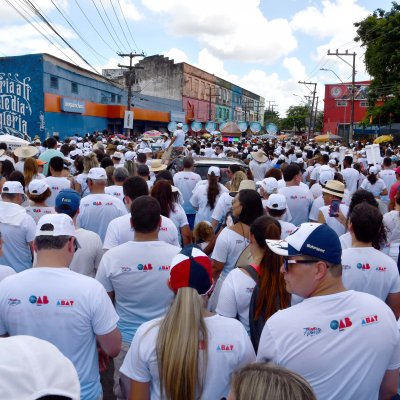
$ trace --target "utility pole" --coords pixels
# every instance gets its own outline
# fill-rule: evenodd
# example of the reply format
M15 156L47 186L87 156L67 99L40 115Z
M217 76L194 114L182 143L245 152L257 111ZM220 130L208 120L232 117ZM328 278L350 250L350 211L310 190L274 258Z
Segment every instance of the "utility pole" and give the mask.
M351 110L350 123L349 136L347 145L348 144L353 141L354 131L354 106L355 84L355 74L356 76L355 63L356 54L355 52L351 53L349 53L347 49L344 53L339 53L337 48L335 53L333 53L329 50L328 49L327 55L335 55L352 68L352 78L351 101ZM348 62L343 58L341 58L345 56L351 56L353 57L352 64Z
M313 123L314 129L314 133L315 131L317 118L318 106L318 102L319 98L317 95L316 100L316 104L314 118L314 125Z
M310 112L309 125L308 139L312 138L311 137L311 131L313 116L314 104L315 100L316 90L317 83L311 82L300 81L297 83L306 85L313 85L314 87L313 91L311 92L312 96L312 103Z
M128 89L127 111L131 111L132 86L132 76L136 77L135 76L135 70L138 69L144 69L144 67L137 67L132 65L132 62L133 58L138 57L145 57L145 54L143 52L139 54L137 53L131 53L133 52L126 54L120 53L116 53L121 57L129 57L130 61L129 66L118 64L118 67L128 69L128 71L126 75L126 83L128 87ZM130 130L131 129L127 128L127 136L130 137Z

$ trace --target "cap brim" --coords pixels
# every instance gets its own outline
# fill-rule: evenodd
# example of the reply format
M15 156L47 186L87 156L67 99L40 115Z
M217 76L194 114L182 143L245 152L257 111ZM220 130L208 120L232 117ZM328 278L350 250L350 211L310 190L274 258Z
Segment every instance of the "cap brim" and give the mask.
M288 246L288 242L283 240L266 240L266 243L269 249L276 254L283 256L288 256L289 254Z

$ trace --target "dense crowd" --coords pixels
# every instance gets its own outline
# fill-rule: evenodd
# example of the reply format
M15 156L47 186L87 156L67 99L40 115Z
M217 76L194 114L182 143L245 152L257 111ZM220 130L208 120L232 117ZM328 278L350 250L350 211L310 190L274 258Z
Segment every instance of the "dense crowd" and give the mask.
M400 313L400 148L381 144L380 157L372 157L367 143L356 142L347 147L337 143L317 143L294 137L283 140L244 138L232 144L217 137L206 139L187 136L179 123L174 133L138 139L113 138L99 132L84 137L74 136L61 142L54 136L12 150L0 140L0 336L0 399L105 399L99 373L114 365L114 393L117 399L217 400L272 399L394 399L397 395L400 361L399 317ZM195 171L198 159L209 160L205 177Z

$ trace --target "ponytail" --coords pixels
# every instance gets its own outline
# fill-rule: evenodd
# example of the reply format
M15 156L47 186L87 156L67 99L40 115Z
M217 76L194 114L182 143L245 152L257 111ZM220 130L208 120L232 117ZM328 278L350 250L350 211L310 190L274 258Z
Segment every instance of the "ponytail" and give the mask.
M160 382L160 394L168 400L194 400L201 397L203 391L207 365L207 345L208 341L207 328L202 314L203 306L203 299L195 289L185 287L179 289L169 311L161 323L157 339L156 348Z
M219 184L218 183L218 179L214 173L215 172L210 172L212 173L208 176L208 180L207 201L208 199L207 205L212 209L214 209L215 205L216 199L220 192Z

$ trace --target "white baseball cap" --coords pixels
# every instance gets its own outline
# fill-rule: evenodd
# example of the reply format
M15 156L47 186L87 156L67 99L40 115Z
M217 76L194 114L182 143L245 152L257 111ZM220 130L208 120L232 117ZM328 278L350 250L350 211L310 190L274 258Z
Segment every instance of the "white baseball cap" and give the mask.
M112 158L121 159L123 158L123 154L121 152L117 151L118 152L115 152L112 154Z
M285 157L282 153L280 156L279 154L278 160L285 160Z
M42 179L34 179L29 183L28 190L30 194L36 195L40 195L44 193L49 187L47 183Z
M269 194L276 193L278 189L278 182L275 178L271 177L267 177L269 178L266 178L261 181L257 182L257 185L261 186L264 191Z
M125 154L125 160L131 161L132 160L136 157L136 153L133 151L127 151Z
M3 186L2 189L2 193L19 194L25 194L24 191L24 189L22 185L19 181L6 181Z
M50 342L32 336L20 335L4 338L0 340L0 398L10 400L32 400L46 396L56 395L78 400L80 399L80 385L78 376L74 366L70 360L62 354L60 350Z
M181 123L177 123L177 127L179 128L183 127L183 124Z
M75 227L73 221L69 215L65 214L44 214L39 220L37 224L36 230L35 237L40 236L65 236L76 237L76 232ZM44 225L49 225L48 227Z
M107 179L107 175L105 169L100 167L90 168L88 175L87 174L87 179L96 180L105 180Z
M328 163L332 165L337 165L337 163L335 159L330 159Z
M210 166L212 167L209 167L208 171L208 175L211 175L211 173L214 173L215 176L220 177L220 168L215 166Z
M371 166L369 169L369 173L372 174L376 175L377 173L378 175L378 168L375 166Z
M147 147L143 149L143 153L152 153L152 150L149 148Z
M268 208L278 210L285 210L287 207L286 197L284 195L280 194L271 194L267 200L266 205Z

